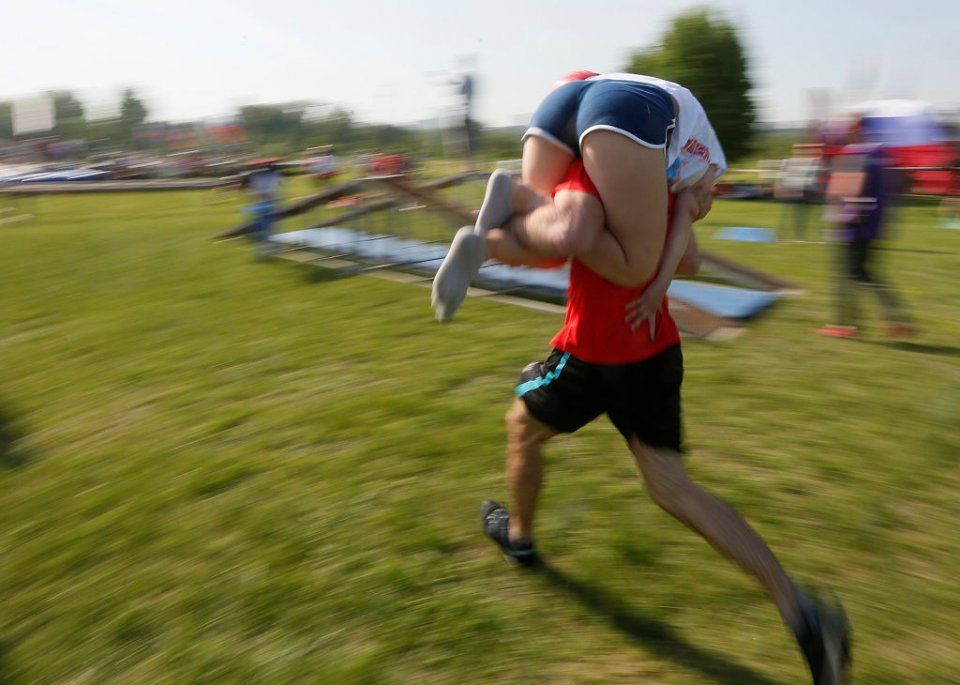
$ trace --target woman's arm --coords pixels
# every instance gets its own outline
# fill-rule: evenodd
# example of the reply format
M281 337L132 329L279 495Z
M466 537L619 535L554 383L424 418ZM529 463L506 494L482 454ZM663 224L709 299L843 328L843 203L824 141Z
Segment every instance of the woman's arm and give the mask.
M640 298L627 304L625 320L634 331L649 319L651 337L655 336L655 321L670 283L687 257L687 267L694 266L690 262L699 259L693 234L692 226L699 209L699 198L688 190L683 191L678 195L670 230L668 234L661 264L655 277L647 286ZM694 255L687 255L692 243Z

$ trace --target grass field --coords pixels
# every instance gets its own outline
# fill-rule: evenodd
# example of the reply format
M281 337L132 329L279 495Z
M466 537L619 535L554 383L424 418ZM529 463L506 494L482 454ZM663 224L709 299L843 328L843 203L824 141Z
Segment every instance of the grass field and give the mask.
M452 326L433 323L426 289L365 278L339 279L289 263L252 261L246 243L212 243L207 236L236 221L236 205L207 206L201 192L42 198L31 204L36 220L0 230L0 683L162 683L503 684L644 683L741 685L806 682L803 664L775 611L751 580L648 501L618 434L603 420L551 446L538 535L548 568L536 573L511 571L479 533L480 499L504 496L502 419L519 368L542 355L560 320L552 315L471 299ZM742 510L801 582L830 586L844 599L855 628L858 683L960 683L960 233L936 228L933 205L903 207L883 262L925 331L914 342L894 343L872 333L862 341L823 340L809 331L829 318L831 252L821 244L718 244L708 236L721 225L776 225L779 208L765 203L719 202L699 232L704 244L807 285L808 296L784 301L729 344L686 343L685 418L691 470L697 480Z

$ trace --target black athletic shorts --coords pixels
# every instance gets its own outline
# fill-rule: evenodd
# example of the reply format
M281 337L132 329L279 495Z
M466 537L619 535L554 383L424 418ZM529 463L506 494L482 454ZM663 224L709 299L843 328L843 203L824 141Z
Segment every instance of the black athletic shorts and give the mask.
M648 359L624 365L602 365L589 363L555 349L544 362L533 362L525 367L515 391L535 418L558 432L573 433L605 412L626 440L635 436L648 445L682 451L680 392L683 374L682 348L677 344Z

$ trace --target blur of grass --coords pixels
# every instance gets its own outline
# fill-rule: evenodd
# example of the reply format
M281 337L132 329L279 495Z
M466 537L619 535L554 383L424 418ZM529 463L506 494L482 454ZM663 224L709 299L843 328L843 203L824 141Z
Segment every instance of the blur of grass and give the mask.
M201 193L40 198L34 221L1 229L0 278L0 683L316 682L321 683L804 683L801 661L773 609L752 582L647 500L620 439L604 420L551 446L538 535L551 571L527 574L508 569L479 532L478 509L482 497L504 497L502 416L521 365L544 355L558 317L471 299L454 325L435 325L425 289L364 278L323 278L292 264L253 262L244 243L214 244L207 236L236 221L236 204L209 206ZM856 629L859 683L949 683L960 673L958 454L960 450L960 235L936 228L932 206L904 208L883 264L925 330L915 342L891 343L873 334L859 342L820 339L810 330L829 319L831 251L819 244L721 245L708 236L721 225L776 225L780 209L770 204L719 202L699 234L705 244L807 285L809 296L783 301L730 344L686 343L685 414L691 469L698 480L742 509L800 580L832 586L844 598Z

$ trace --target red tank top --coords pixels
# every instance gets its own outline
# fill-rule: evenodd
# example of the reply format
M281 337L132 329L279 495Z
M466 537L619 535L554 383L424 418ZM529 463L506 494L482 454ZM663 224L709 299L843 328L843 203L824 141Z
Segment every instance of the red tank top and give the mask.
M626 305L641 296L647 285L629 288L610 282L574 258L571 262L565 324L550 343L556 348L586 362L597 364L625 364L647 359L680 342L679 332L669 312L668 298L664 298L662 312L657 321L655 338L651 338L648 325L644 323L633 332L625 321ZM553 195L564 190L585 192L599 198L599 194L586 172L581 160L577 158L571 166L566 177L554 188ZM668 231L673 208L673 196L669 196Z

